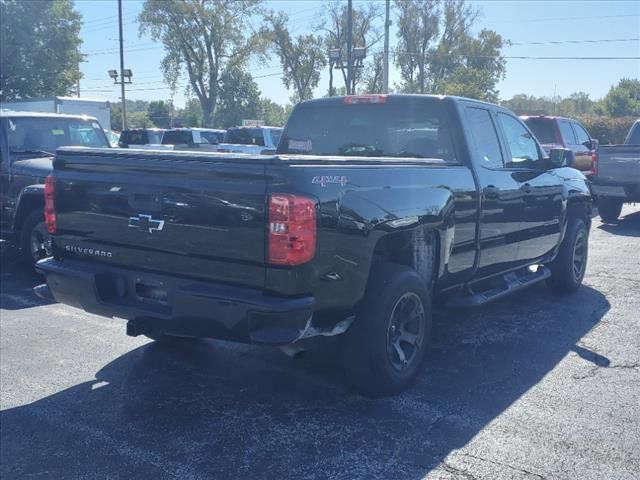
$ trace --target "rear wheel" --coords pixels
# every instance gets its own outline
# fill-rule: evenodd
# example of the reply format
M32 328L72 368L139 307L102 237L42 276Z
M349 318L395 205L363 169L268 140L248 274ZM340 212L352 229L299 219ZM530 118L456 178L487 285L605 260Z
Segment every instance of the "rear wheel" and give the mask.
M604 222L608 223L612 223L616 222L620 215L622 208L622 200L606 197L602 197L598 199L598 211L601 218Z
M343 364L349 381L363 394L370 397L379 397L398 393L407 388L415 379L423 362L430 334L431 322L431 299L423 280L415 271L407 267L391 264L385 264L375 270L361 307L356 314L356 319L343 338L342 351Z
M44 214L40 211L34 211L29 214L23 222L20 234L19 244L23 261L29 265L33 265L39 260L48 256L46 249L46 243L48 240L48 233L44 221Z
M568 223L566 233L557 256L549 266L552 274L547 283L553 291L560 293L570 293L576 290L581 284L585 274L586 270L588 255L588 230L584 221L579 218L571 218Z

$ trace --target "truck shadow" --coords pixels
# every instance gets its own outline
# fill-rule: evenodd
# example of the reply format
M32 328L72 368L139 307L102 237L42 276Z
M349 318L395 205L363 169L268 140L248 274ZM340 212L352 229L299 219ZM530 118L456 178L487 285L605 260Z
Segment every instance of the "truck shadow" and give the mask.
M123 355L96 372L96 378L29 404L1 411L2 478L48 473L48 477L183 478L378 478L421 479L455 449L462 447L552 370L569 352L576 352L585 371L609 366L608 359L578 344L609 310L609 302L600 292L585 286L572 296L556 298L540 287L477 311L446 311L436 316L427 367L414 388L398 397L372 401L356 396L344 385L331 344L295 362L274 350L209 341L191 341L167 347L151 342Z
M35 295L32 288L38 285L44 283L44 278L35 272L33 268L26 265L21 261L18 255L18 251L10 244L4 242L1 244L0 257L1 268L0 287L0 309L5 310L17 310L45 305L53 303L42 299Z
M624 236L636 237L640 237L640 211L636 211L621 217L617 223L609 224L601 224L598 228L612 234Z

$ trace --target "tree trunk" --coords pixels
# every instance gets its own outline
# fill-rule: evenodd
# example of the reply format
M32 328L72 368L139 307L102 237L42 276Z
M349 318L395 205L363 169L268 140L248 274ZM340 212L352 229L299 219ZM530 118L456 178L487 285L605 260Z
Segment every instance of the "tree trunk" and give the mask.
M333 96L334 96L333 87L333 63L331 62L329 62L329 91L328 93L330 97Z
M208 128L212 128L213 124L213 106L209 103L211 102L205 102L202 104L203 116L203 127Z

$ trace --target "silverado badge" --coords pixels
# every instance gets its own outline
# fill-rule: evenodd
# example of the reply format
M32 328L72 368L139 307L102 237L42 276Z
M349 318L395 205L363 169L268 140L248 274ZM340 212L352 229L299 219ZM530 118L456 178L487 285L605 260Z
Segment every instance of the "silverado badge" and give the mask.
M164 226L164 220L153 219L151 215L139 214L129 218L128 227L141 229L146 230L150 233L154 231L161 231Z

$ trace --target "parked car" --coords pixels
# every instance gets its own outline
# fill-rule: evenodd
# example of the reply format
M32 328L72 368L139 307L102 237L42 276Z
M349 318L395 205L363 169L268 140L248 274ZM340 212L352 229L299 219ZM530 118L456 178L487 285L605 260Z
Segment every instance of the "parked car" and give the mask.
M210 144L219 144L223 142L227 130L221 129L192 128L192 130L196 131L200 131L201 136L205 138Z
M106 148L110 146L103 130L95 118L83 116L30 112L15 112L3 110L0 114L0 154L1 198L0 202L2 235L13 240L17 244L24 259L29 263L33 263L46 255L47 237L44 221L43 205L44 199L43 194L45 177L51 173L54 153L58 147L75 145L80 146Z
M559 147L571 149L575 155L575 162L572 166L584 172L588 175L593 174L593 164L595 160L595 154L598 144L597 140L593 139L582 125L575 120L567 118L555 116L542 116L521 116L523 120L533 132L547 152L551 149Z
M261 127L235 127L227 130L223 143L219 145L219 151L224 152L244 153L255 154L265 154L274 153L278 145L283 128L275 127L263 126Z
M153 148L161 145L163 135L166 130L158 128L140 128L138 129L126 129L121 132L119 142L118 144L120 148L134 148L138 149Z
M194 128L177 128L166 131L163 136L162 141L163 146L171 146L175 150L191 150L214 151L218 150L218 145L219 131L214 129Z
M623 145L613 145L599 146L597 153L597 159L595 173L592 179L592 190L597 199L598 212L603 221L608 223L615 222L621 213L622 205L629 202L640 202L640 120L637 120L631 128Z
M241 155L65 149L58 151L54 174L48 178L47 221L52 237L53 257L37 263L48 284L36 288L39 294L96 314L127 319L127 333L164 341L179 337L208 337L301 349L310 337L342 335L342 359L350 381L365 395L377 396L397 393L411 384L424 361L436 296L451 307L479 306L545 280L555 292L573 292L580 286L586 269L592 201L584 174L566 166L574 157L569 149L553 149L548 157L525 124L509 111L496 105L456 97L416 95L370 95L326 98L298 103L286 125L276 155Z

